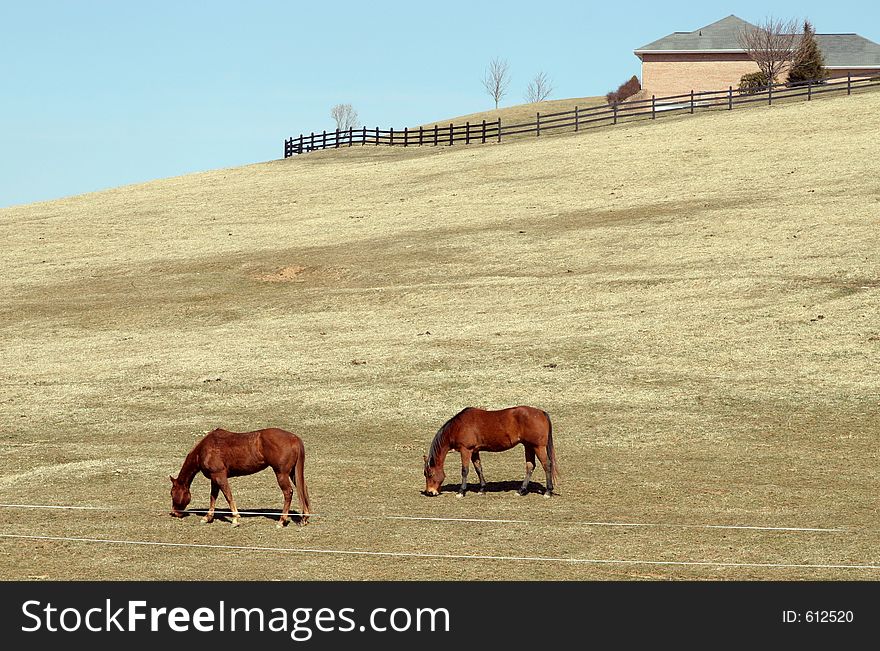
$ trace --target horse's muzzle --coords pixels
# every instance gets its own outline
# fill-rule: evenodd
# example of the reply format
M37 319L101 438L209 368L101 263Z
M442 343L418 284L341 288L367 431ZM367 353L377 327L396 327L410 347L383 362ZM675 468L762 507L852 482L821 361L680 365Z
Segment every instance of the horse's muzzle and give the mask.
M184 514L180 511L172 510L169 514L173 517L179 518L183 518Z
M434 497L439 495L439 491L433 491L425 490L424 492L423 490L423 495L430 497Z

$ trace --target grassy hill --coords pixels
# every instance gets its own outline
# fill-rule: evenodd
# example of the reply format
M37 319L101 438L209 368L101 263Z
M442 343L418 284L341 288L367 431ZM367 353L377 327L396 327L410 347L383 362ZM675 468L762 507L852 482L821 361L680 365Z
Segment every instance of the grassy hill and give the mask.
M639 562L536 562L231 551L0 538L4 578L25 578L587 578L877 579L875 569L796 566L880 565L876 479L880 425L880 327L878 323L880 174L876 130L880 94L728 112L486 146L394 149L356 147L172 179L0 211L6 242L0 265L0 380L3 386L0 503L108 505L114 512L2 509L2 534L381 552L545 557ZM266 517L248 518L240 528L168 518L168 478L200 435L217 426L241 431L269 425L287 427L304 437L315 525L278 531ZM561 468L560 497L513 497L511 486L523 478L522 450L483 455L485 473L495 489L486 496L423 498L422 455L440 424L467 404L495 408L522 403L542 407L552 415ZM279 509L281 496L270 472L231 481L240 509ZM521 523L386 520L387 515L515 520ZM706 528L702 525L826 528L831 532ZM207 506L208 481L196 478L192 508ZM455 482L459 467L450 455L447 481ZM652 524L645 527L605 526L602 522Z
M458 125L464 124L468 121L473 124L478 123L485 119L488 123L494 121L501 117L503 124L511 124L534 121L537 112L544 114L572 111L577 107L583 109L606 105L605 97L584 97L578 98L559 99L533 103L528 103L499 108L498 110L490 110L427 123L421 126L432 127L436 124L442 126L451 123Z

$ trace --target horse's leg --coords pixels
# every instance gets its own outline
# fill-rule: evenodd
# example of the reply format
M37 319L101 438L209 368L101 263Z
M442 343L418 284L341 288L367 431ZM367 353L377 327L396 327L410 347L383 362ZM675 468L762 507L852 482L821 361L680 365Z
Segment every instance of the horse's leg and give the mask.
M480 485L479 495L485 495L486 484L482 470L481 459L478 451L474 451L472 455L472 459L474 467L477 473L479 479Z
M212 480L211 483L211 493L208 513L202 518L202 523L213 523L216 500L220 491L220 486Z
M219 485L222 492L229 505L233 515L232 522L232 526L240 526L240 515L235 504L231 491L227 476L225 474L218 476L216 480Z
M277 481L282 491L284 498L283 510L279 521L276 526L282 529L289 520L289 511L292 499L293 490L289 473L278 470L276 474Z
M554 488L552 477L552 469L549 462L546 446L536 447L535 451L541 463L545 473L546 481L546 490L543 496L548 498L552 496Z
M521 487L517 494L520 496L526 495L528 491L528 486L535 467L535 450L533 447L525 446L526 472L525 477Z
M462 466L461 472L462 480L459 492L457 494L458 498L464 497L467 487L467 479L472 453L472 451L462 447L460 451Z

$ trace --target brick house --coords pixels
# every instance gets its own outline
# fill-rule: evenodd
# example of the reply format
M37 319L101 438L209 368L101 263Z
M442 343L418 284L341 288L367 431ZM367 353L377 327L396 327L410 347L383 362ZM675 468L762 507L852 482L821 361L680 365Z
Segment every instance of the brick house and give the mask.
M635 50L635 54L642 62L642 87L647 93L663 96L687 93L692 90L721 90L730 86L737 87L743 74L755 72L759 69L739 44L739 35L742 30L754 26L739 18L731 15L716 22L691 32L676 32ZM860 77L880 75L880 45L856 34L816 34L816 39L825 59L826 69L831 77Z

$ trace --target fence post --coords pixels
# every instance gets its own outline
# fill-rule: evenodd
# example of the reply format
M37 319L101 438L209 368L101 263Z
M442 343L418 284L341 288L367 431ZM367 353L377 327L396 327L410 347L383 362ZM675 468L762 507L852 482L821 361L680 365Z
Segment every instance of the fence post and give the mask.
M808 101L811 101L811 88L812 84L811 81L808 81Z
M335 147L338 148L339 146L340 135L340 131L338 127L336 130L335 137Z
M574 110L575 116L575 132L578 132L579 128L579 109L576 105Z
M470 145L470 125L469 121L466 121L466 145Z
M349 147L353 146L352 145L353 135L353 127L350 127L349 130Z
M655 119L656 117L656 100L655 95L652 95L652 112L651 119Z
M847 94L850 95L851 93L851 74L852 73L848 72L847 79Z
M379 129L378 125L375 129L375 145L378 146L379 144Z
M389 146L393 146L394 130L392 126L390 129L389 142Z
M537 112L536 121L536 137L540 137L540 112Z
M362 134L362 146L365 146L366 142L366 128L364 124Z
M619 103L615 102L612 104L613 114L613 124L615 125L617 124L618 116L618 104Z
M454 138L453 125L454 124L450 123L449 128L449 146L453 146Z
M311 136L310 151L314 151L316 146L315 143L315 133L311 131Z
M299 137L299 149L298 153L301 154L303 153L303 135L302 133Z
M438 126L435 122L434 131L434 146L438 146Z
M486 140L486 122L484 118L482 121L482 129L481 144L485 144Z
M772 89L773 85L774 84L770 83L767 88L768 94L768 105L772 105Z
M728 109L732 111L732 86L729 86L728 97Z
M693 88L690 92L690 113L693 114L694 112L694 93Z
M500 143L502 139L501 123L501 119L499 116L498 121L498 122L497 142Z
M407 147L408 145L408 127L405 127L404 132L404 147Z
M423 128L421 125L419 128L419 146L421 147L423 144Z

